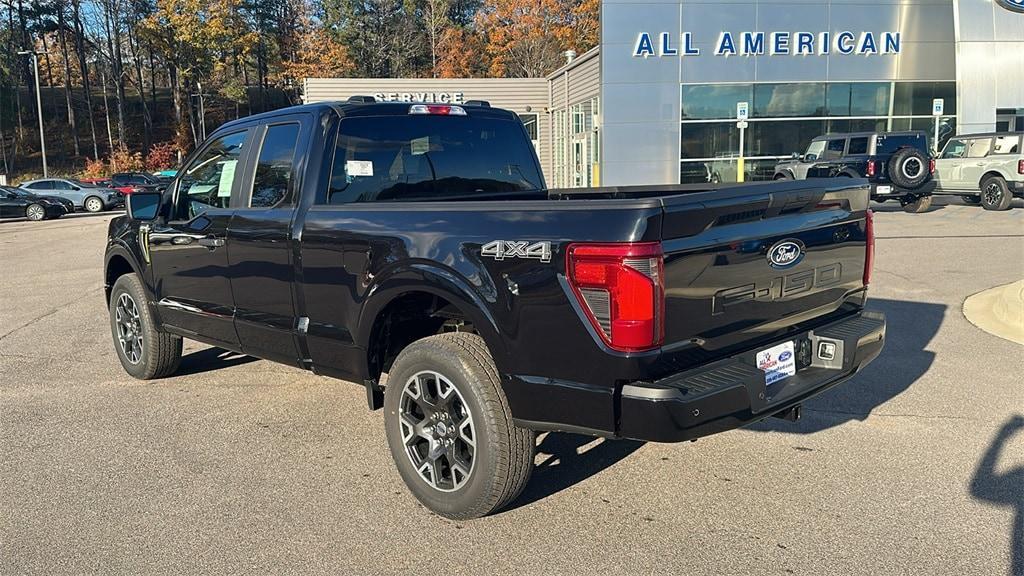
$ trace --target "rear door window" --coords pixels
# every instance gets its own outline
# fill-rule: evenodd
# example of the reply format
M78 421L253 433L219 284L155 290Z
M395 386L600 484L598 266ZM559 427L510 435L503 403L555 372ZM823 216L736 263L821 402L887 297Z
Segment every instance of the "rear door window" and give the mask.
M846 140L844 139L835 139L833 140L829 140L825 152L824 160L836 160L842 157L844 152Z
M300 126L297 122L269 126L264 136L257 162L249 206L255 208L271 208L282 203L289 197L293 178L294 157Z
M992 146L992 138L981 138L979 139L972 139L968 141L967 158L982 158L988 155Z
M481 118L440 115L397 115L347 118L340 122L331 179L324 202L331 204L358 202L453 200L458 199L484 199L540 191L543 182L536 163L533 148L518 118Z

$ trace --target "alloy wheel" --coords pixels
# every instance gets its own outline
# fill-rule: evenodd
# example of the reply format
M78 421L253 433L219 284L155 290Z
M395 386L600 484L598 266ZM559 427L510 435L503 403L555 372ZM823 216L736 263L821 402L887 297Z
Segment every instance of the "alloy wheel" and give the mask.
M45 211L40 205L33 204L28 207L26 215L28 219L34 221L38 221L43 219L45 215Z
M102 203L97 198L92 198L87 201L86 205L86 209L91 212L98 212L102 210Z
M998 205L1001 201L1003 192L1001 186L996 182L990 182L986 187L983 194L983 201L986 205L993 206Z
M127 293L122 293L119 297L115 309L115 321L117 328L119 345L124 356L130 364L136 364L141 360L144 346L140 318L138 308L133 298Z
M450 380L438 372L423 371L411 376L404 386L399 403L399 426L406 454L417 473L428 485L441 492L451 492L459 489L469 480L474 468L476 452L476 435L472 415L463 396Z

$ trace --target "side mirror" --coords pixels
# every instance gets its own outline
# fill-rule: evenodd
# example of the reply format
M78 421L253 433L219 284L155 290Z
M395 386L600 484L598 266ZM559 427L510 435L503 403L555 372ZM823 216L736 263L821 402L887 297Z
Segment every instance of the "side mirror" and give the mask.
M137 192L128 195L126 203L127 211L129 218L141 221L152 221L158 216L162 196L161 194L152 192Z
M799 160L801 156L802 155L797 152L793 152L791 155L791 158Z

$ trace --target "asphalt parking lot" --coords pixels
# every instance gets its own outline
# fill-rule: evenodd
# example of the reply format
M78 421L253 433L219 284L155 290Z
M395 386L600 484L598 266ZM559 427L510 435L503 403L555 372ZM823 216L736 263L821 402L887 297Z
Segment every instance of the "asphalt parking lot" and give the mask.
M540 437L536 471L526 492L510 509L479 521L455 522L428 514L405 489L390 461L379 414L367 411L362 387L187 342L181 372L171 379L137 382L123 373L113 349L103 297L102 256L108 216L75 216L51 222L0 222L0 572L7 574L315 573L526 574L1024 574L1024 347L981 331L965 319L961 307L968 295L1024 278L1024 208L1012 210L995 213L960 204L942 205L925 214L907 214L888 204L876 207L877 257L870 307L888 314L888 343L881 357L853 380L808 403L801 422L771 421L682 445L645 444L556 434Z

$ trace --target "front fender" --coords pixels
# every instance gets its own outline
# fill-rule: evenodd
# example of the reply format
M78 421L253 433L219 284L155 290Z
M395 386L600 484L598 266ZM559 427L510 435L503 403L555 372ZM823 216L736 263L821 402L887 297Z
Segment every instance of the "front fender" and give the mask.
M403 295L415 292L427 293L444 299L456 307L472 323L487 345L501 374L507 372L502 368L507 365L507 349L499 331L489 303L485 297L465 278L453 270L429 261L416 261L375 276L360 311L355 340L359 348L368 349L374 323L379 314L393 301Z

